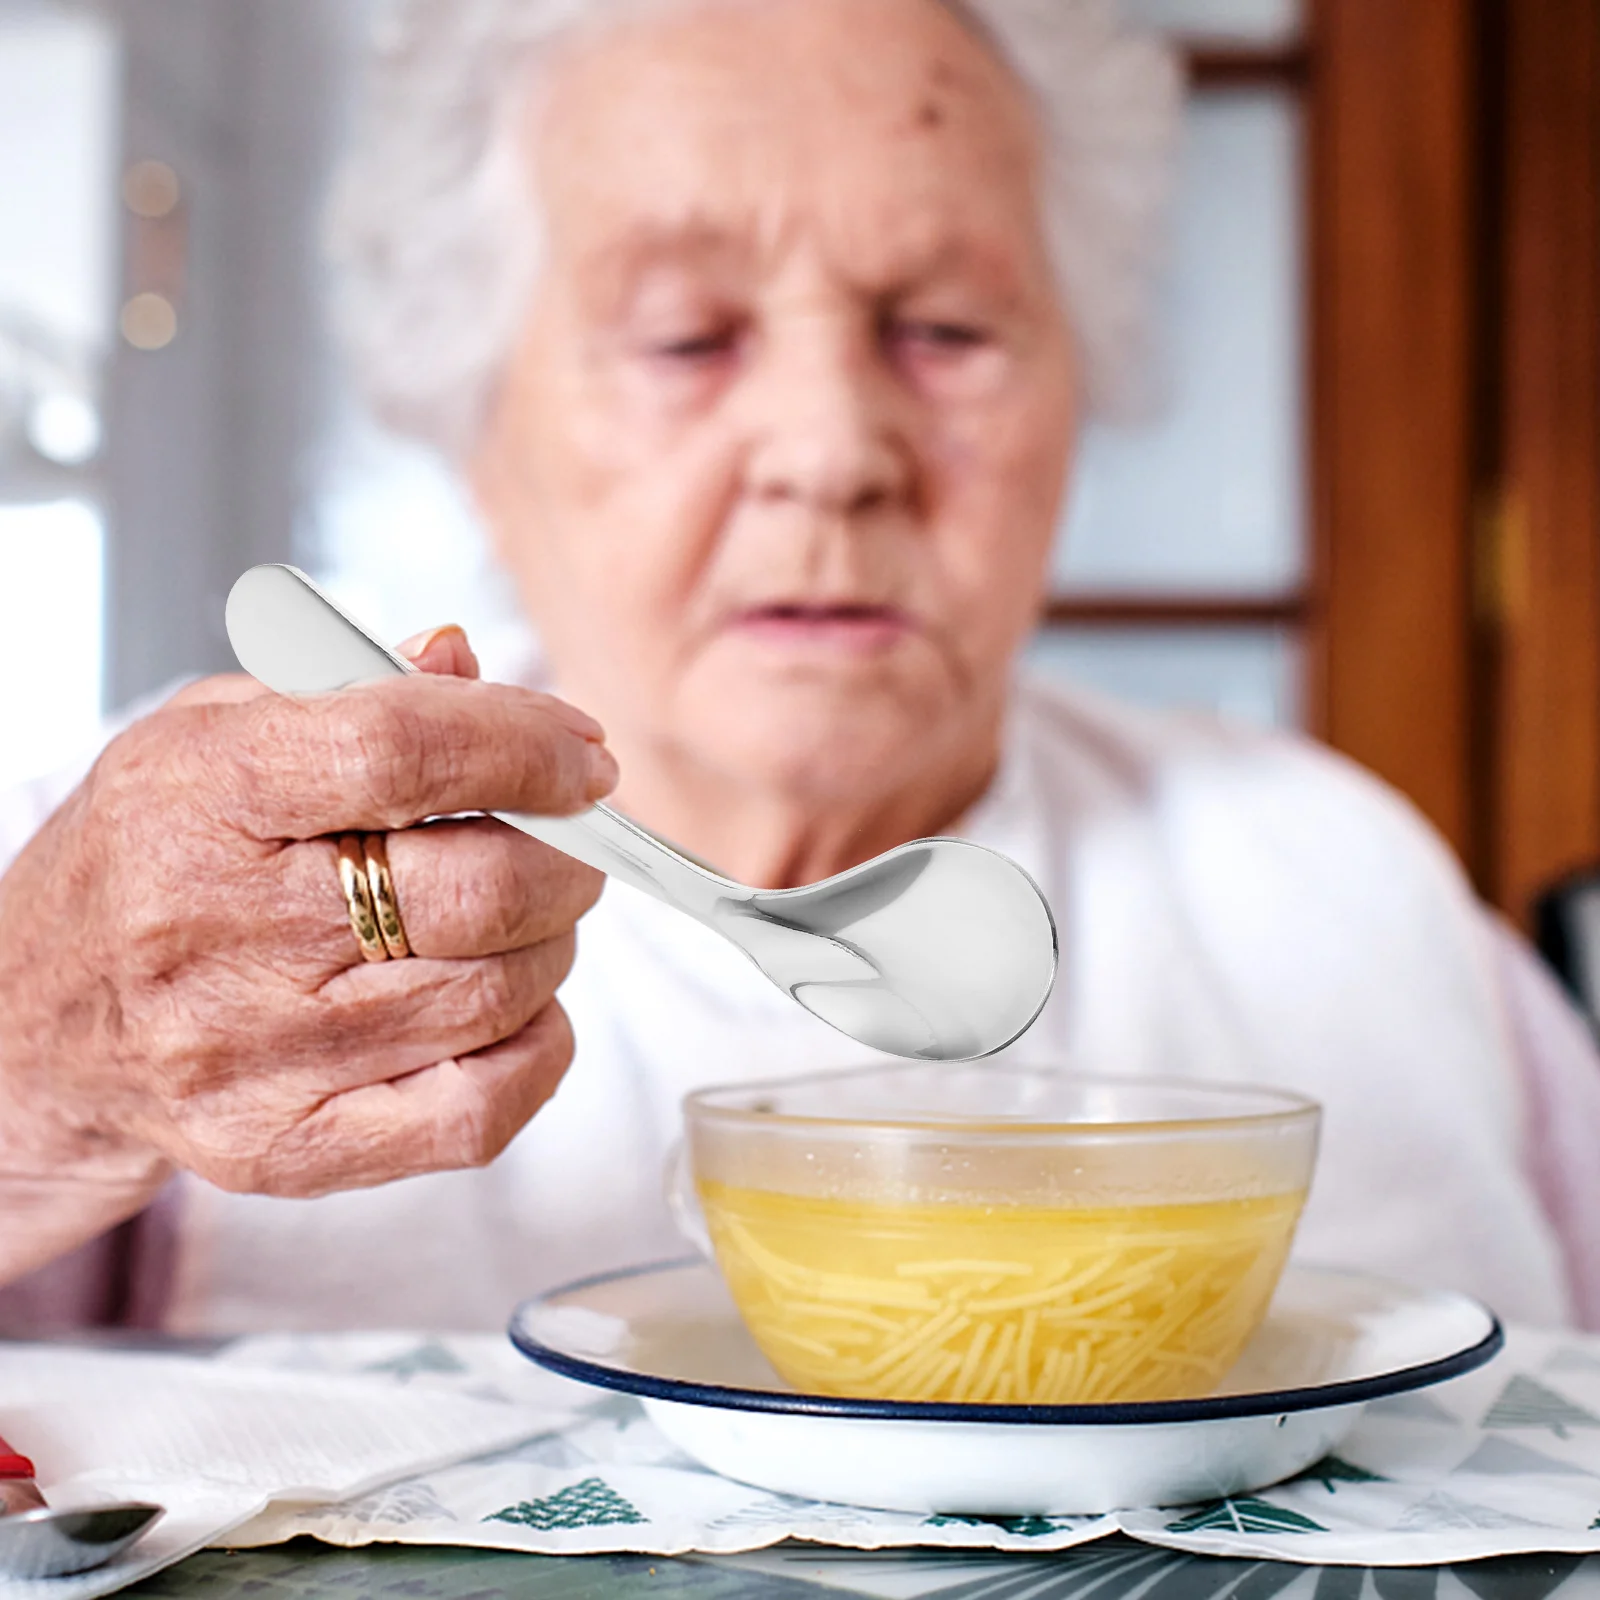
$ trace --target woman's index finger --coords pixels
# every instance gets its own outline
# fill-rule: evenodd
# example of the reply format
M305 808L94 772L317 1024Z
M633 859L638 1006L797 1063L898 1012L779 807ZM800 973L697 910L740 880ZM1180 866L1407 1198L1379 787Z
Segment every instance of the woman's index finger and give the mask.
M238 825L259 838L300 839L343 831L396 829L434 816L467 811L509 810L563 816L583 809L615 786L616 766L591 719L552 697L525 688L418 673L308 698L269 696L236 708L227 745L239 792Z

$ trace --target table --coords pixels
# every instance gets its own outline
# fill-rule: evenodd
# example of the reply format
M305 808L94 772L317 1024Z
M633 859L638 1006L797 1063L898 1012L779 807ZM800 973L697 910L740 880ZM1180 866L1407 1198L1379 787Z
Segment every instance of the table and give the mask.
M647 1600L836 1600L845 1595L883 1600L1201 1600L1546 1600L1600 1600L1600 1556L1511 1556L1441 1568L1327 1568L1184 1555L1113 1537L1091 1545L1045 1557L940 1551L865 1553L794 1544L734 1557L542 1556L503 1552L400 1546L337 1549L306 1540L250 1551L204 1551L123 1593L147 1600L323 1600Z

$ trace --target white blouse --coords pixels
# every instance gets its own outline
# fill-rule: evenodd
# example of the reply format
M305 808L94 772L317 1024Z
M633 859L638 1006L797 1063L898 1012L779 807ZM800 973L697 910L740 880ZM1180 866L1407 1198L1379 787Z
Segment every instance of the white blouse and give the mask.
M1345 761L1310 742L1112 704L1095 696L1027 683L1017 690L998 779L957 831L1012 855L1043 886L1060 926L1063 964L1054 997L1012 1058L1093 1072L1273 1083L1314 1095L1325 1111L1321 1159L1295 1249L1303 1257L1476 1292L1507 1317L1545 1325L1600 1315L1600 1062L1586 1032L1529 952L1481 908L1447 849L1403 799ZM580 926L577 963L560 996L577 1033L577 1058L556 1095L493 1166L305 1201L231 1195L184 1178L176 1284L167 1325L184 1333L363 1326L499 1328L520 1296L582 1274L684 1252L663 1200L663 1172L684 1092L702 1085L855 1064L874 1056L787 1001L729 944L651 899L614 883ZM0 797L0 864L16 851L77 777L73 774Z

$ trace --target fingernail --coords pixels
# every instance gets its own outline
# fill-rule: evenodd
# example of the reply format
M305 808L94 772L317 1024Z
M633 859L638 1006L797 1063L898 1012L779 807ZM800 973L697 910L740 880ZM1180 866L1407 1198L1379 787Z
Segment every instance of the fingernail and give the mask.
M459 636L466 642L464 630L457 624L446 624L410 637L398 647L399 653L414 661L420 659L436 641L447 635L452 634Z
M596 720L578 708L552 696L546 696L546 705L551 714L565 726L585 739L598 743L604 739L604 730Z
M588 796L591 800L603 797L614 789L620 775L618 764L608 749L603 744L595 743L588 746Z

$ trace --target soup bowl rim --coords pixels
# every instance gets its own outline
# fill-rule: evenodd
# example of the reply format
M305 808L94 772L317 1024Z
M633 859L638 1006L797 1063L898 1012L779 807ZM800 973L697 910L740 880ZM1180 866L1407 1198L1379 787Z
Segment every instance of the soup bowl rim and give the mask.
M1274 1084L1082 1072L1024 1063L960 1064L952 1068L929 1063L909 1062L807 1072L773 1079L707 1085L684 1095L682 1106L687 1129L706 1123L730 1130L741 1126L767 1133L808 1132L836 1139L862 1135L1003 1143L1043 1141L1063 1143L1210 1138L1234 1132L1253 1133L1319 1126L1323 1107L1313 1097ZM1174 1091L1202 1098L1215 1095L1219 1108L1216 1115L1099 1119L1043 1117L1028 1113L989 1112L979 1115L917 1111L792 1112L744 1102L787 1090L914 1071L933 1072L967 1071L1011 1077L1048 1078L1092 1087L1126 1091ZM1262 1108L1222 1110L1226 1102L1253 1098Z

